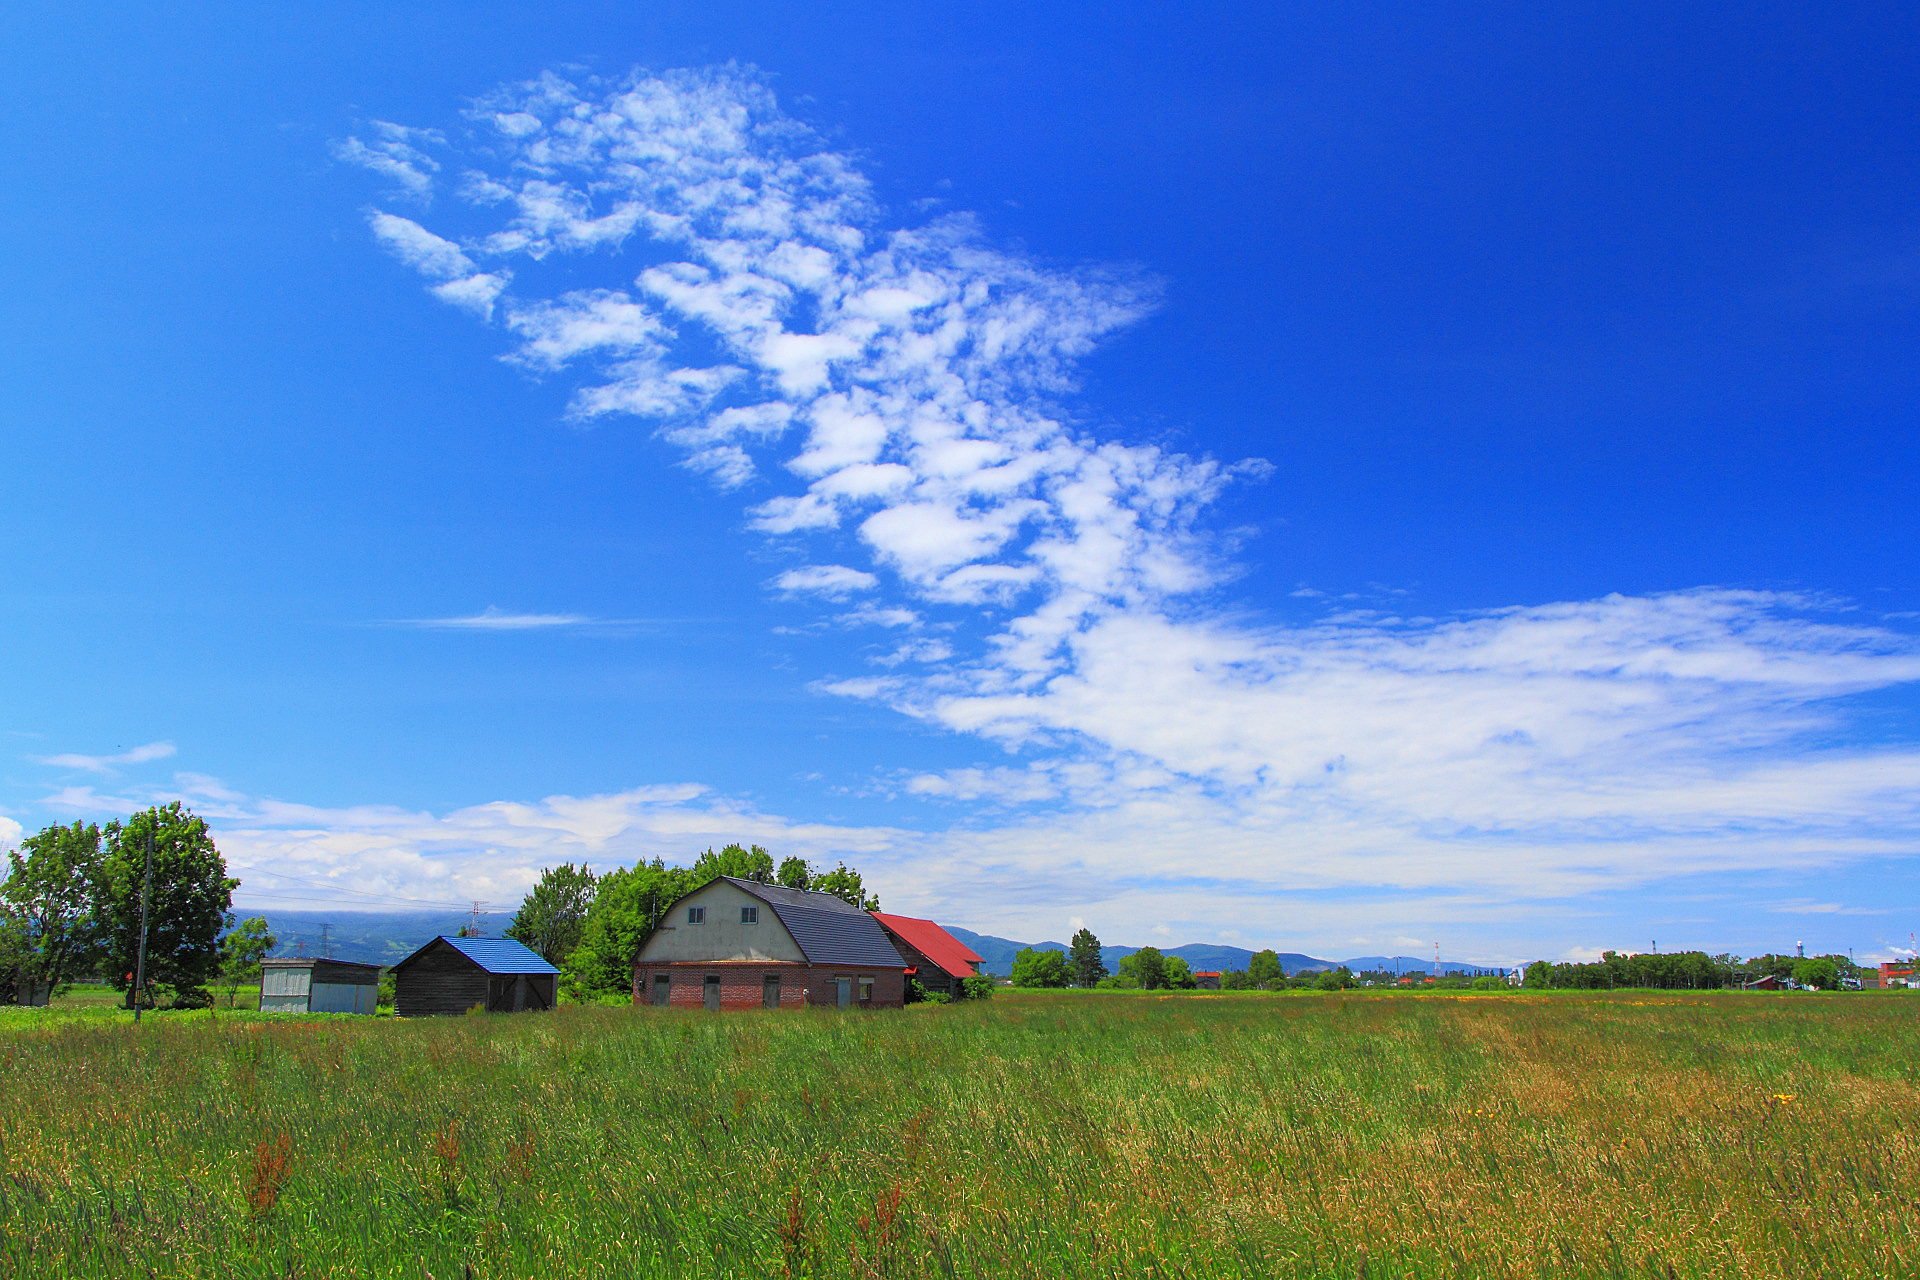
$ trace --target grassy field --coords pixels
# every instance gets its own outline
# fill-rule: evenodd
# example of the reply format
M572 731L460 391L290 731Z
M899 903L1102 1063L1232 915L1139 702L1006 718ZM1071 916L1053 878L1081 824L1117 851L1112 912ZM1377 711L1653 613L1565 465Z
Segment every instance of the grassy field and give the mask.
M1902 995L1110 995L1038 992L948 1008L734 1014L594 1008L423 1021L166 1013L138 1028L103 1008L4 1013L0 1027L0 1275L61 1276L433 1277L674 1276L1539 1276L1767 1277L1920 1276L1920 1000Z

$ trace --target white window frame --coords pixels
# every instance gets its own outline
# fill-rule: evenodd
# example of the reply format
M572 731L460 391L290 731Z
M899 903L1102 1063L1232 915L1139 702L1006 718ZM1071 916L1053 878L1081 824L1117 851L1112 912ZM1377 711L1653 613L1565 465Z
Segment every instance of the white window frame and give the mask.
M740 923L744 925L758 925L758 906L749 905L740 907Z
M687 910L687 924L692 925L703 925L705 918L705 906L689 906Z

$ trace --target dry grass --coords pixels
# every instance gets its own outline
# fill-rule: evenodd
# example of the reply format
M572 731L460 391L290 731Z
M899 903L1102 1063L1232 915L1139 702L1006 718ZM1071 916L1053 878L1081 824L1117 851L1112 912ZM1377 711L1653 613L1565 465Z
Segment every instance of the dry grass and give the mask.
M1920 1001L1898 995L1244 995L1111 998L1062 992L868 1015L587 1009L432 1021L160 1016L138 1030L113 1019L0 1019L0 1272L49 1276L603 1276L1586 1276L1763 1277L1920 1275Z

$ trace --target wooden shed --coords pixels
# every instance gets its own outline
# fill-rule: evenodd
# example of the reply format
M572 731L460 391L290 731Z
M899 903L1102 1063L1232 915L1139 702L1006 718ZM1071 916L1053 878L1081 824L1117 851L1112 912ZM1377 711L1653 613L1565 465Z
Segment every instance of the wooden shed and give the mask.
M873 916L911 967L906 971L927 991L958 997L963 979L979 974L983 958L932 921L873 911Z
M395 966L395 1012L402 1017L463 1013L478 1006L490 1012L514 1012L552 1009L556 1001L558 970L526 945L512 939L438 936Z
M376 1011L380 966L332 959L284 957L263 959L259 1008L263 1012L294 1012L371 1014Z

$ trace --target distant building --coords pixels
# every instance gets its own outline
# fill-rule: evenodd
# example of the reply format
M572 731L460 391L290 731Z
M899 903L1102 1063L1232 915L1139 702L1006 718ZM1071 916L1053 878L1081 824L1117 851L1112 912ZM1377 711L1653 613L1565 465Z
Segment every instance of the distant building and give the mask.
M832 895L719 876L674 902L642 946L633 966L634 1004L727 1010L814 1006L898 1007L904 1004L907 962L875 916Z
M1771 991L1791 989L1791 983L1774 975L1768 974L1742 982L1741 987L1745 990L1754 990Z
M1510 987L1520 987L1524 985L1525 977L1525 967L1520 965L1514 965L1507 974L1505 980Z
M263 959L259 1009L263 1012L279 1012L372 1014L376 1011L380 966L332 959L288 957Z
M1920 981L1916 981L1916 962L1910 959L1905 961L1883 962L1878 967L1876 977L1877 985L1883 989L1914 986L1920 985Z
M1222 971L1197 971L1192 974L1197 989L1217 990L1221 989L1223 975Z
M515 1012L552 1009L556 1001L559 970L523 944L512 939L438 936L395 965L395 1012L403 1017L464 1013L477 1007L490 1012Z
M958 996L961 982L967 977L978 975L983 958L932 921L873 911L872 916L880 925L908 965L907 976L918 981L927 992Z

